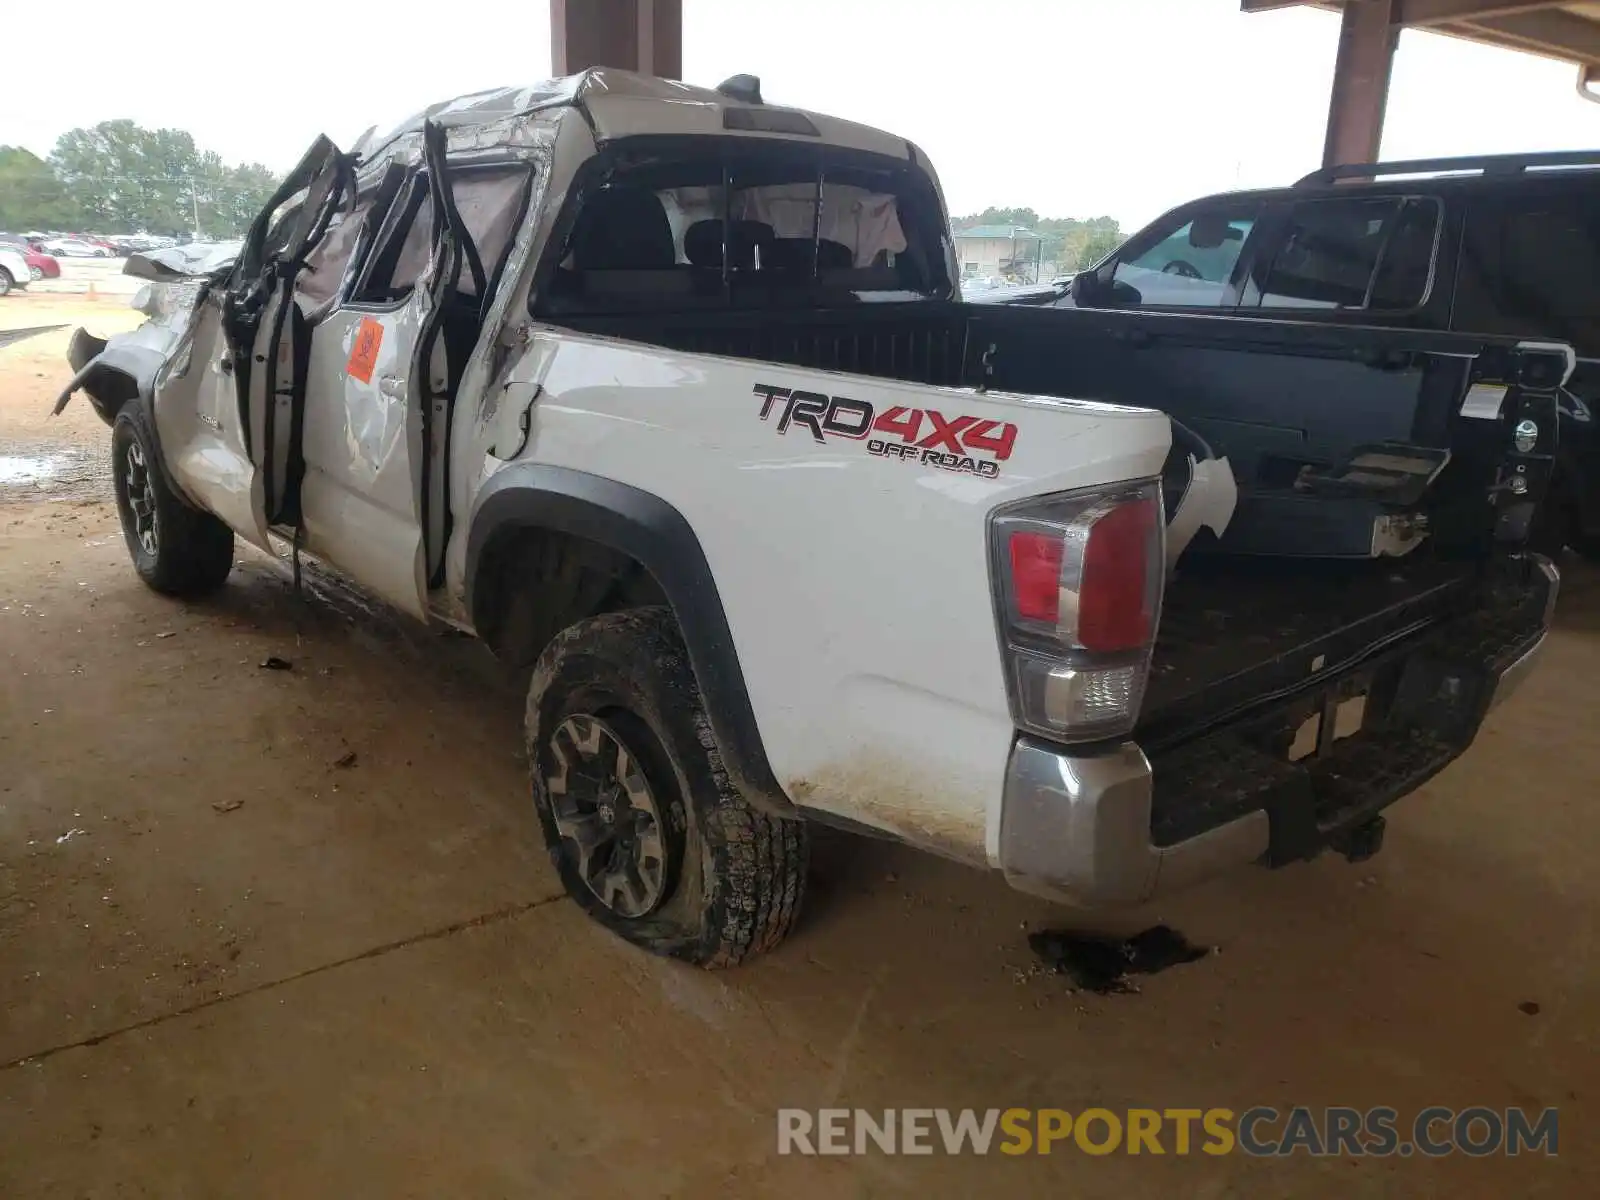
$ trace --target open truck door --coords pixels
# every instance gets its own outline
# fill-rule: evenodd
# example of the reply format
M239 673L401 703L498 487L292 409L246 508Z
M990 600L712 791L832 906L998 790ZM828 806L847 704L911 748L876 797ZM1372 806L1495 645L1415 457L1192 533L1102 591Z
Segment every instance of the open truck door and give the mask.
M354 177L350 162L327 138L319 138L286 183L304 187L304 202L275 223L271 206L257 218L248 234L236 274L238 285L229 291L227 318L229 341L236 354L236 388L249 456L257 472L259 502L268 526L300 526L300 485L304 472L302 441L311 329L296 295L297 280L306 267L306 254L326 235L336 210L349 200Z
M479 253L462 220L450 188L444 128L431 122L425 124L423 163L356 201L367 209L366 228L341 299L313 327L307 373L301 513L306 546L391 603L418 616L426 616L428 590L440 579L449 526L448 473L450 414L462 370L480 331L489 286ZM404 266L425 245L427 266Z
M324 236L337 209L350 197L351 162L330 140L320 136L254 220L228 275L204 284L181 340L153 381L155 411L165 459L182 491L268 553L270 527L298 525L308 325L293 295L308 249Z

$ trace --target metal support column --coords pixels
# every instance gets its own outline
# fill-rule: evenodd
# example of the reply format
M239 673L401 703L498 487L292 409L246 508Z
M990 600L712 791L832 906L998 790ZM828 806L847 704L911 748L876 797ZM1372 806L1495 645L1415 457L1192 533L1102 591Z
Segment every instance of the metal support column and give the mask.
M1344 8L1326 134L1323 165L1377 161L1394 54L1399 32L1395 0L1348 0Z
M550 0L553 67L556 75L574 74L592 66L610 66L676 79L682 76L682 0Z

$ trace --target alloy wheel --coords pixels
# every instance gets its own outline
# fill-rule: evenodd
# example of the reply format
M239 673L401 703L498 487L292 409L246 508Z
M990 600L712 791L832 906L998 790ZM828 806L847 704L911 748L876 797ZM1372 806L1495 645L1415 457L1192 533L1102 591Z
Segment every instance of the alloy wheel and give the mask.
M600 903L622 918L635 919L651 914L665 899L669 877L667 838L658 791L647 774L638 750L648 732L625 714L606 720L586 714L570 716L557 728L551 740L553 768L546 783L556 830L570 847L578 875Z
M157 554L158 521L154 484L149 467L141 446L136 440L129 440L123 459L123 477L127 499L135 533L141 546L148 555Z

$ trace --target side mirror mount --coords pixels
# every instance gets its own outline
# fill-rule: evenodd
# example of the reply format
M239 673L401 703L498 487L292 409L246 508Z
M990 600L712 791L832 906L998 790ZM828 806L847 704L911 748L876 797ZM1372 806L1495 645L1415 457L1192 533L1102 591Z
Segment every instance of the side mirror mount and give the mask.
M1130 293L1135 303L1139 295L1127 285L1113 280L1117 264L1116 259L1108 259L1095 268L1082 270L1073 277L1070 286L1070 292L1075 306L1090 307L1108 307L1127 300Z

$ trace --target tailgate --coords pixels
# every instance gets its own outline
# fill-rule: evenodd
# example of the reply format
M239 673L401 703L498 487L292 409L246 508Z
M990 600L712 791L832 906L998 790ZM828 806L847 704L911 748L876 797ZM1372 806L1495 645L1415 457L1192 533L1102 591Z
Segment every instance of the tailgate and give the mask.
M1429 779L1470 745L1483 718L1545 636L1556 591L1556 572L1545 559L1526 555L1483 566L1422 560L1409 564L1341 564L1365 571L1338 581L1322 573L1284 572L1286 581L1202 579L1170 587L1147 702L1137 736L1154 768L1152 839L1157 846L1174 845L1261 809L1270 820L1270 860L1275 864L1309 856Z

